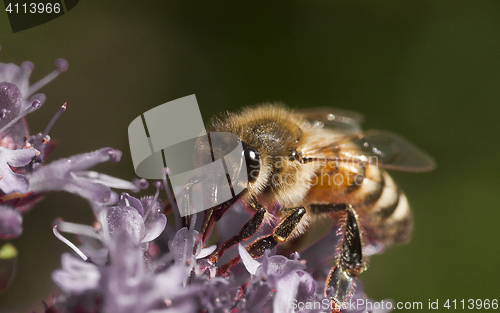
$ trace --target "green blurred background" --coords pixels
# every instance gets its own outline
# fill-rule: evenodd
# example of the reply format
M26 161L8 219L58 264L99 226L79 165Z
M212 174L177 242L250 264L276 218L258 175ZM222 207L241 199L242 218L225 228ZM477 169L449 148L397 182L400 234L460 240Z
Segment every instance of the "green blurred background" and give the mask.
M440 301L440 306L448 299L499 299L499 233L497 226L500 220L499 170L500 62L500 1L325 1L221 2L165 1L159 2L121 1L82 1L65 15L43 25L13 34L0 3L0 61L19 64L27 59L34 62L33 83L54 69L53 60L62 57L69 61L69 70L40 91L48 95L44 108L27 117L31 133L42 131L62 103L68 101L68 109L50 132L60 143L51 156L52 160L107 146L121 149L124 153L121 163L98 165L97 170L127 179L134 177L127 136L127 125L142 112L168 101L195 93L205 120L219 112L267 101L282 101L293 107L333 106L361 112L366 116L366 127L390 130L410 139L436 158L439 167L434 172L422 174L394 173L394 177L409 197L414 212L415 230L411 244L390 248L382 255L373 257L370 268L361 278L368 296L376 300L389 298L399 301ZM23 236L12 241L19 250L18 275L9 289L0 295L0 312L42 311L41 301L58 292L50 277L51 272L60 266L60 254L69 249L53 236L50 225L57 216L75 222L91 224L93 217L87 202L67 193L51 193L25 217Z

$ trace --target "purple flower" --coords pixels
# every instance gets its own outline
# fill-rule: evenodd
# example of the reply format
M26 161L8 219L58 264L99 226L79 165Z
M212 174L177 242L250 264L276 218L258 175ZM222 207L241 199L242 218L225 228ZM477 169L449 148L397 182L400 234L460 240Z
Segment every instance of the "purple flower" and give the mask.
M22 95L16 85L5 81L0 81L0 128L2 128L19 115L22 103ZM23 120L19 120L18 122L11 126L9 130L1 134L1 140L0 145L7 148L12 149L21 148L24 144L24 137L28 133Z
M79 270L89 263L78 261L71 272L63 263L63 269L55 272L53 278L66 293L65 300L58 304L69 312L77 308L82 312L148 312L153 313L226 312L237 313L270 312L282 313L297 312L317 313L332 311L332 300L324 296L324 282L316 281L306 269L306 260L301 260L298 253L293 253L290 258L280 255L271 255L271 251L266 251L261 261L253 260L241 243L237 248L242 262L233 266L227 275L217 276L218 268L204 258L214 251L215 247L203 248L198 239L199 234L194 228L197 216L191 216L190 228L185 227L175 232L163 216L161 202L157 200L160 188L156 183L156 195L139 200L123 192L117 204L113 206L91 202L101 227L97 230L92 227L67 223L58 223L61 230L80 234L80 238L87 238L87 244L81 248L93 263L86 274ZM361 283L356 280L352 296L342 309L343 313L375 312L380 313L390 311L385 307L378 306L364 296ZM153 241L168 241L168 250L154 257L148 254L147 246ZM90 239L99 242L99 249L89 247ZM324 263L310 263L321 268L316 273L323 272ZM309 258L314 254L314 249L309 249ZM159 236L164 228L169 230ZM335 235L329 240L335 240Z
M106 161L119 162L122 152L109 148L104 148L94 152L81 154L73 157L59 160L44 166L47 153L55 146L50 141L48 133L55 122L66 108L66 103L62 106L43 132L33 136L29 136L27 127L23 117L39 108L45 102L45 95L41 94L32 95L38 90L68 68L68 63L63 59L59 59L55 62L57 69L35 84L30 85L29 78L34 67L31 62L25 62L20 66L13 64L0 63L0 199L3 203L16 208L20 213L24 213L37 201L41 199L46 192L63 190L77 194L93 202L116 203L118 195L110 189L115 188L137 191L144 187L144 181L133 183L88 170L93 166Z
M201 243L200 242L194 250L194 246L198 237L198 232L184 227L179 230L175 235L173 239L168 242L168 244L170 251L173 255L175 262L181 264L191 263L193 266L195 263L195 259L201 259L211 254L216 248L216 246L212 246L207 248L202 249Z
M22 220L23 222L22 215L18 211L11 207L7 206L0 205L0 239L8 239L18 237L22 232Z
M54 271L52 275L52 278L57 285L64 291L71 294L79 294L91 290L99 290L99 282L101 275L99 269L96 265L86 262L67 253L64 253L61 258L62 269Z
M45 100L45 96L42 94L37 94L32 97L33 93L48 83L55 78L62 72L67 70L68 64L66 60L62 59L57 59L55 62L57 69L46 76L36 83L30 86L29 82L29 78L34 67L33 63L28 61L23 63L19 66L11 63L8 64L0 63L0 82L6 82L16 86L21 96L19 107L15 109L12 113L16 111L21 112L30 106L33 101L39 100L41 105Z
M87 170L96 165L107 161L118 162L121 157L121 152L110 148L103 148L93 152L78 155L68 158L57 160L30 173L26 174L29 184L28 192L41 193L51 191L65 191L77 194L91 201L105 203L113 200L111 187L115 188L135 190L137 187L133 183L92 171Z
M26 212L49 191L67 191L84 197L94 206L112 205L118 201L118 194L110 188L138 191L147 187L147 181L141 180L127 181L89 170L93 166L107 161L118 162L121 157L121 152L110 148L106 148L45 164L47 154L56 146L50 140L48 133L56 121L67 108L64 103L42 133L30 136L24 116L37 110L45 101L45 94L33 94L68 68L67 61L59 58L56 62L57 69L35 84L30 85L29 78L34 67L31 62L25 62L20 66L10 64L0 63L0 202L0 238L7 239L19 236L22 231L22 214ZM74 261L69 255L63 257L63 270L54 274L54 278L64 290L71 280L75 280L82 291L95 288L96 280L80 281L91 273L89 264ZM158 204L152 204L149 211L143 209L135 224L144 228L137 231L142 242L147 242L159 235L165 226L166 219L158 208ZM99 242L95 248L90 250L90 255L98 261L105 262L108 254L108 247ZM77 231L82 231L88 240L98 241L104 237L91 227L75 226ZM133 218L123 222L123 228L132 230ZM4 267L0 263L0 272L5 271ZM121 211L131 210L120 206ZM56 229L55 233L62 238ZM143 220L142 225L138 220Z
M244 271L234 268L228 277L216 276L216 267L207 263L203 258L214 248L194 249L198 233L192 229L182 228L169 241L169 251L155 260L146 256L142 247L127 229L117 228L106 243L109 252L109 258L105 264L89 264L74 258L69 262L69 256L63 257L63 269L55 272L52 277L66 293L65 302L59 305L65 308L74 308L74 303L86 303L86 309L80 312L93 312L92 310L108 312L146 312L155 313L226 312L241 313L264 312L306 312L311 313L330 312L332 307L331 300L323 296L323 282L317 282L305 270L305 263L296 252L289 258L279 255L272 256L268 250L260 262L251 258L242 245L238 246ZM344 306L342 313L359 313L363 312L380 313L390 311L386 309L371 309L378 306L364 296L361 284L358 280L352 297ZM103 302L102 307L97 306L96 295Z
M28 179L24 175L20 174L14 173L11 167L21 167L30 163L37 152L34 148L15 150L11 150L0 146L0 189L5 194L9 194L14 192L23 193L27 192L29 184Z
M332 301L323 295L324 282L316 282L311 275L305 271L305 260L299 261L299 253L292 254L290 259L280 255L270 256L270 252L266 251L261 262L253 260L241 243L238 248L242 262L247 270L252 276L244 297L237 306L243 312L262 312L267 311L276 313L281 312L330 312L335 305ZM373 301L367 299L364 295L361 283L356 280L356 285L352 297L343 306L342 313L359 313L363 312L374 313L381 313L390 311L387 305L374 305Z
M239 248L240 256L244 265L252 276L251 282L247 289L248 293L247 300L244 305L244 309L249 312L262 310L270 298L272 298L272 306L275 313L282 312L284 313L293 312L293 303L294 299L298 298L302 300L312 300L316 291L316 286L312 277L307 273L303 271L305 265L298 260L298 253L292 255L292 260L280 255L269 256L269 251L265 252L261 263L251 258L245 248L240 243Z
M97 212L98 219L102 226L102 233L105 240L113 236L117 231L121 229L127 232L133 241L138 244L142 243L146 243L153 240L159 236L165 228L167 220L163 212L163 205L156 199L150 199L146 198L141 201L133 197L126 193L122 193L120 200L117 205L112 207L102 206L98 209L101 212ZM145 209L142 203L147 203L149 204Z
M178 231L172 239L168 241L169 252L157 261L155 262L162 278L158 281L163 285L168 285L171 279L169 276L174 275L172 268L181 273L186 273L182 281L182 288L180 288L170 295L166 300L167 307L163 309L153 311L157 313L164 313L177 312L181 313L198 312L202 311L209 312L227 312L234 308L241 292L240 286L235 279L229 278L215 277L216 271L216 267L202 259L214 251L215 245L201 250L201 243L194 249L199 232L184 227ZM164 262L169 263L165 271Z
M74 309L76 305L82 312L94 312L97 308L105 312L148 312L154 309L166 309L165 300L174 298L184 292L183 283L189 273L186 268L179 266L169 267L166 271L155 274L148 265L141 247L125 230L119 229L108 243L109 253L109 262L105 265L99 266L85 262L67 254L63 254L62 261L63 268L54 272L52 276L57 285L66 293L66 297L59 299L63 302L56 305L68 309ZM97 295L103 301L102 308L95 300ZM82 299L88 299L83 307Z
M165 306L164 299L173 298L178 292L182 290L183 282L188 275L188 273L185 268L173 266L163 273L155 275L146 265L144 258L142 249L125 231L121 231L114 239L110 247L110 266L106 268L105 277L104 290L105 300L105 312L148 312L148 310L155 308L161 308Z
M126 193L122 193L118 202L115 206L106 205L101 203L91 202L100 227L97 229L90 226L71 223L58 220L55 222L57 233L60 231L72 233L79 235L84 244L79 250L84 257L89 257L95 264L104 265L108 259L109 246L113 243L114 237L122 232L127 233L129 237L135 244L140 245L146 250L149 242L157 238L163 231L167 223L167 219L163 213L163 204L157 199L159 192L158 188L156 195L152 197L146 197L140 200Z
M23 117L39 108L44 103L46 98L44 94L32 94L48 83L68 68L67 60L59 59L55 62L57 69L33 85L29 85L29 78L34 67L33 63L29 62L24 62L20 66L10 63L8 64L0 63L0 129L1 145L10 149L17 149L24 147L24 137L27 136L27 128ZM44 132L45 136L48 133Z

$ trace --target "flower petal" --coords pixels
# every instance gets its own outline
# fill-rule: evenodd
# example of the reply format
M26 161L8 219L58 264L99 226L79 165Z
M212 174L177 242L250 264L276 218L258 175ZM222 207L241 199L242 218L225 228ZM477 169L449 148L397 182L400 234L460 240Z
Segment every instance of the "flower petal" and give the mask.
M288 313L292 312L292 304L296 294L300 281L299 276L295 272L291 272L286 275L278 280L276 288L276 292L273 301L273 313Z
M0 188L5 194L9 194L13 192L25 193L29 187L28 179L24 175L15 173L12 170L10 166L19 167L29 164L36 154L36 150L32 148L28 149L11 150L0 146Z
M202 259L209 255L216 250L217 246L216 245L212 245L212 246L205 248L204 247L196 257L196 259Z
M142 239L142 243L148 242L153 240L157 238L162 233L165 228L167 221L166 215L160 214L155 217L153 221L149 222L146 226L146 231L145 229L146 234L144 238Z
M155 280L155 284L158 290L161 290L162 297L167 298L172 297L180 293L180 292L183 287L183 283L189 275L186 267L181 265L175 264L165 271L156 275Z
M238 249L241 259L247 270L250 274L255 275L257 269L261 264L261 263L253 259L246 250L244 246L240 244L239 243L238 248Z
M57 160L26 175L30 182L29 191L39 192L61 190L75 193L92 201L104 202L108 202L111 196L111 189L104 183L109 179L101 180L97 180L93 177L89 177L89 175L82 175L81 171L98 164L107 161L117 161L121 155L120 151L109 148L104 148L93 152L77 155L67 159Z
M78 294L90 290L98 289L101 275L98 269L95 265L83 261L74 257L67 253L62 254L62 265L63 269L57 270L52 273L52 278L59 287L66 292L72 294Z
M128 206L123 208L115 207L110 208L107 213L106 218L107 223L109 228L109 233L113 236L117 231L122 229L126 231L135 243L140 243L145 234L145 228L142 217L134 208Z
M6 206L0 206L0 238L4 239L8 239L18 237L22 232L22 224L23 220L22 216L18 211L13 208Z
M123 230L119 230L112 238L109 244L110 265L106 267L106 273L103 280L104 298L105 299L103 312L147 312L160 303L161 299L158 294L160 290L155 290L154 277L146 266L142 249L129 235L127 231ZM131 209L135 214L139 215L135 209Z
M1 82L0 85L0 128L2 128L6 125L12 120L19 115L21 110L22 96L20 91L17 86L11 83L5 82Z
M12 63L4 64L6 63L0 63L0 81L4 82L8 82L16 85L19 89L21 93L24 97L28 97L27 96L29 85L29 77L34 66L31 62L24 62L21 67Z
M296 271L296 272L299 277L300 281L297 292L296 297L297 301L300 302L306 302L310 301L313 297L317 289L316 283L310 274L306 272L299 270L300 271Z
M0 146L7 148L11 150L15 150L23 148L25 144L23 139L28 135L28 131L26 123L24 119L20 119L9 127L9 128L0 134Z
M169 250L174 254L175 258L175 262L182 264L193 257L193 251L194 243L196 240L198 234L196 231L192 231L185 227L177 232L175 236L172 240L168 242ZM196 251L201 250L201 243Z
M103 184L94 182L78 176L70 171L69 175L70 179L59 189L76 194L80 196L89 200L97 202L104 203L108 202L111 198L111 189L107 186Z
M137 190L137 186L131 182L111 176L93 171L79 171L74 173L80 177L84 177L97 183L101 183L107 186L114 188L120 189Z
M121 194L119 202L118 201L117 206L122 207L128 206L134 208L138 211L141 216L144 216L144 209L142 204L141 201L125 192Z

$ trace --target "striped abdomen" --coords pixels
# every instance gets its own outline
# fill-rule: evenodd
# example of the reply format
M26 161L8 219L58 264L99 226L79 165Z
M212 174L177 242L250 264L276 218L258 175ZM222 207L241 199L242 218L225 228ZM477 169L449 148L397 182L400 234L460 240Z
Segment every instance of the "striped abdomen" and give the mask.
M408 202L406 197L386 171L372 165L365 168L352 164L341 164L339 169L323 167L313 183L306 198L310 204L343 203L350 204L356 211L369 238L388 244L405 242L409 240L412 228L412 218Z
M387 244L407 242L410 238L412 227L412 218L410 208L406 196L396 184L387 172L371 165L363 182L358 191L360 195L364 196L364 200L359 207L359 212L364 212L362 221L367 231L368 236L373 239L382 241ZM372 179L378 179L375 184L369 184ZM378 185L375 187L368 185Z

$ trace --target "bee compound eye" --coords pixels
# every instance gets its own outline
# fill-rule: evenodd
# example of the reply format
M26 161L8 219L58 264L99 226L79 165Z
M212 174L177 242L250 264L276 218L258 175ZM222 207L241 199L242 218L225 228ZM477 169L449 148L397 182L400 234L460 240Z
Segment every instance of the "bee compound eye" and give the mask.
M250 183L254 182L257 178L259 174L260 168L260 154L257 149L245 143L243 143L244 152L243 150L246 165L248 180L249 184Z

